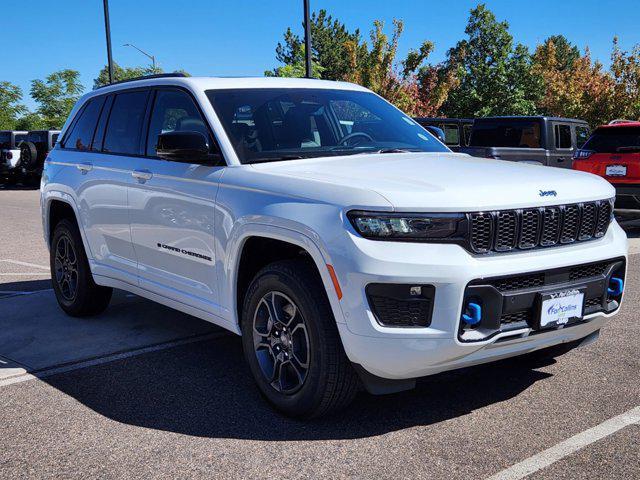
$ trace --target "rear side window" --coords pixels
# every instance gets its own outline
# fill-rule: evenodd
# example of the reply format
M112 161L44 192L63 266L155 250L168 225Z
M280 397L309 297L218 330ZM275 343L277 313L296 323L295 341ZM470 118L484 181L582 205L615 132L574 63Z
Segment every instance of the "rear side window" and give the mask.
M445 143L448 145L459 145L459 132L458 125L454 124L444 124L439 127L444 131L445 137Z
M114 101L109 118L104 140L103 150L106 152L131 155L140 155L140 142L143 120L147 103L148 91L134 91L117 94Z
M571 134L571 127L568 125L557 124L554 126L555 136L555 147L558 149L569 149L572 147Z
M90 100L80 114L80 116L67 137L64 143L65 148L83 151L90 150L92 140L100 112L104 103L104 97L99 97ZM52 141L53 146L57 138L57 133Z
M470 141L472 129L473 124L463 124L463 128L464 146L468 146Z
M150 156L155 156L158 137L161 133L166 133L176 131L193 131L201 133L206 137L210 146L212 144L209 131L194 102L188 94L180 90L159 90L156 96L150 123L147 141L146 154Z
M583 148L598 153L615 153L629 151L636 151L640 150L640 127L608 127L596 129Z
M536 121L520 120L507 120L475 121L470 141L470 146L485 147L537 148L541 148L541 133L540 122Z
M589 127L585 126L576 126L576 144L577 148L582 148L586 141L588 140L590 131Z

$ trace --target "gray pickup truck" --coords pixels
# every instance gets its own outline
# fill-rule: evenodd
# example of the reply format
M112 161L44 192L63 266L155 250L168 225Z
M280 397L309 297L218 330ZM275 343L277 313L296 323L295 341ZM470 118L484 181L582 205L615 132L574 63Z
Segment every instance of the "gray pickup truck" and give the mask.
M476 119L473 125L469 146L460 148L460 153L468 153L472 156L530 163L565 168L572 168L572 154L585 143L589 136L590 130L589 126L584 120L539 116L525 117L516 116L512 117L490 117Z

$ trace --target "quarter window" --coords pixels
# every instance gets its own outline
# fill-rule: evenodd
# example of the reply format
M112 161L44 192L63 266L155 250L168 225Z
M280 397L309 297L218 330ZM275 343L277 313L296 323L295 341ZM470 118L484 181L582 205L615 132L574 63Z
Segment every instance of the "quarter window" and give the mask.
M155 156L158 137L161 134L176 131L186 131L202 133L208 140L210 145L212 144L208 129L195 104L189 95L183 91L170 89L172 90L159 90L156 96L147 139L146 154L150 156Z
M115 153L131 155L140 155L140 139L143 121L145 113L148 91L133 91L123 93L116 95L108 122L104 142L103 151L110 153Z
M555 125L555 145L557 149L569 149L572 147L571 136L571 127L568 125Z
M454 124L444 124L440 126L443 130L445 135L445 143L448 145L454 145L456 146L460 144L459 133L458 125Z
M98 118L104 101L104 97L99 97L90 100L80 114L80 116L65 140L64 144L65 148L83 151L89 150L95 130ZM51 144L56 144L53 140Z

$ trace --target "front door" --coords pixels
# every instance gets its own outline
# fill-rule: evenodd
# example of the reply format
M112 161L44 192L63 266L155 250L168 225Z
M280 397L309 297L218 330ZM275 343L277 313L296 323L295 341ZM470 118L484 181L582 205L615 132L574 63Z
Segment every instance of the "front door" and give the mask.
M572 168L572 157L574 152L571 125L566 123L558 123L554 122L552 130L553 134L553 149L550 148L549 165L562 168Z
M135 160L129 195L129 206L132 240L138 262L139 286L145 289L209 312L215 311L217 306L217 290L215 269L214 206L219 180L223 171L222 167L167 161L157 157L155 148L159 134L174 131L195 131L203 133L213 145L213 137L195 102L187 91L175 88L160 88L155 91L149 122L149 129L145 145L145 156Z

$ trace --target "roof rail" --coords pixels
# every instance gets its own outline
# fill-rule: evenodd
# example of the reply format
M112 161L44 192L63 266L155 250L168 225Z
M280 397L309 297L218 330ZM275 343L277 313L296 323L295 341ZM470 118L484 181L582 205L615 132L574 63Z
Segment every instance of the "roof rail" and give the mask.
M99 88L107 87L113 85L125 83L134 81L151 79L164 78L185 78L188 76L181 72L174 72L172 73L167 73L147 75L118 81L102 85Z
M634 122L633 120L621 119L616 119L609 122L608 125L612 125L628 123L632 123Z

